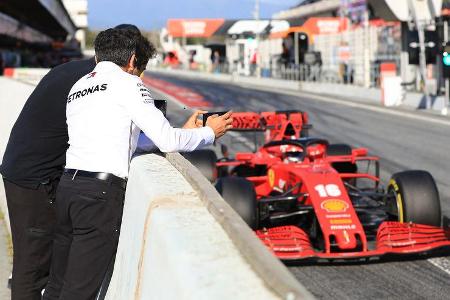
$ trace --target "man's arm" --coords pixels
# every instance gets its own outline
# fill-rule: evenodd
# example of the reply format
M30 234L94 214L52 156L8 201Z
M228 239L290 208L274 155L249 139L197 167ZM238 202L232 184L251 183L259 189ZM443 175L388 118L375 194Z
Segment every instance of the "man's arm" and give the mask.
M196 110L189 118L183 126L182 128L186 129L199 128L203 126L203 121L199 119L199 116L205 113L207 113L207 111L201 110Z
M162 152L192 151L196 149L213 143L215 138L215 134L212 128L208 126L192 129L181 129L172 127L162 113L154 106L152 97L140 79L136 77L133 88L126 90L131 92L125 96L123 100L132 120L153 142Z

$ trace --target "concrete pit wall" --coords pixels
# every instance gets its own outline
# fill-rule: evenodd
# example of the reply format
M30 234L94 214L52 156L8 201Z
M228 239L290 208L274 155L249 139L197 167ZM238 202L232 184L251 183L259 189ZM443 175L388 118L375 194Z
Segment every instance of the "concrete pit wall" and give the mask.
M221 226L209 212L194 188L168 160L158 155L151 154L133 158L129 184L127 190L122 228L113 277L106 298L110 300L117 299L295 299L295 289L285 295L277 295L276 291L268 287L263 279L257 275Z
M8 78L0 76L0 159L3 159L4 152L8 141L11 130L26 100L34 89L34 85L27 84ZM8 231L10 230L8 213L4 191L3 180L1 180L0 187L0 209L5 218Z

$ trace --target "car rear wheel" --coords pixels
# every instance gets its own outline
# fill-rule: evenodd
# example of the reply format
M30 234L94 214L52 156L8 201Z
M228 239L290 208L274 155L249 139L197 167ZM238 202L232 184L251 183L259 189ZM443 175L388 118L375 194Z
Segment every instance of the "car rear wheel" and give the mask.
M397 173L393 175L388 186L388 195L392 195L387 199L388 212L396 217L399 222L410 222L436 226L440 226L441 222L441 210L438 190L435 182L432 176L429 172L418 170L412 170Z
M252 229L256 230L258 227L259 221L256 195L253 184L249 181L243 178L235 177L225 177L219 179L215 187L225 200L241 217Z
M344 155L351 155L352 153L352 148L347 144L330 144L327 149L327 155L331 156Z
M330 144L327 148L327 154L328 156L332 156L351 155L352 153L352 147L347 144ZM353 163L349 162L334 162L336 163L332 163L333 168L340 173L356 173L357 171L357 165Z
M196 167L200 170L200 171L210 182L214 182L217 178L217 173L218 173L216 165L217 157L214 151L209 149L204 149L200 150L195 150L197 151L183 153L183 156L188 160Z

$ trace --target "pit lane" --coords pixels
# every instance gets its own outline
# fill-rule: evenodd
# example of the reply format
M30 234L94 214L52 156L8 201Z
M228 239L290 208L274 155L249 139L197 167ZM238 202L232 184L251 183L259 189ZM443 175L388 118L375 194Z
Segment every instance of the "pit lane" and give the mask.
M401 112L394 115L359 107L354 107L334 102L311 100L314 96L292 92L282 93L213 82L149 73L153 77L190 90L202 96L211 103L214 110L231 109L235 111L266 111L288 109L300 109L308 112L313 128L310 135L324 137L335 143L347 143L353 146L360 146L369 148L370 153L381 156L381 180L386 183L392 173L408 169L422 169L430 171L435 178L440 192L443 211L446 215L450 215L450 183L447 178L450 167L450 127L444 122L428 122L427 118L440 118L417 112ZM449 268L450 256L442 259L404 261L364 264L289 266L290 270L302 284L318 298L373 299L447 299L450 292L450 272ZM220 140L229 146L230 152L251 150L252 141L233 133ZM169 103L169 117L174 124L181 125L190 112L178 104ZM401 116L407 113L417 114L418 118ZM165 98L156 91L153 91L154 98Z

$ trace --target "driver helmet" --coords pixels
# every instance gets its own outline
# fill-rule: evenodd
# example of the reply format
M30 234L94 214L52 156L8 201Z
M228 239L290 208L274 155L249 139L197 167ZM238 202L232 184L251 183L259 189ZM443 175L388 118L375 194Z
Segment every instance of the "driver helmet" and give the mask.
M290 145L285 145L282 150L284 161L285 163L298 162L302 161L304 156L303 151L304 150L299 147Z

